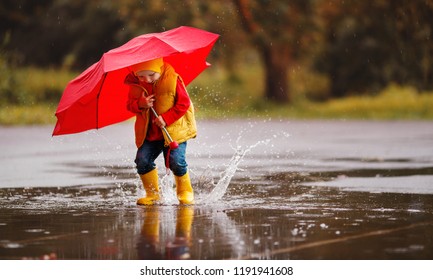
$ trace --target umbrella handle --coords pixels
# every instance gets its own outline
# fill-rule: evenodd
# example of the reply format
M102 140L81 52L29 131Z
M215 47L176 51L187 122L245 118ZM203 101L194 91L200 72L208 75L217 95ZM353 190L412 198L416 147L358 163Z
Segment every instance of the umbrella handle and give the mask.
M170 149L177 149L178 147L178 143L175 141L174 141L165 127L161 127L161 128L169 140L170 141L169 145ZM153 107L150 107L150 109L154 115L154 116L158 118L159 116L156 111L155 111Z

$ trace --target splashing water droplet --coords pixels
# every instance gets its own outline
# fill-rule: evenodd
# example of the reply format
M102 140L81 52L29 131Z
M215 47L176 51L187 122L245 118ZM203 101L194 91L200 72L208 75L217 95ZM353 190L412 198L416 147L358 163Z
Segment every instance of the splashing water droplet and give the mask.
M174 184L173 176L166 174L161 178L160 182L161 188L161 193L162 199L161 203L166 204L177 204L178 202L175 189Z
M251 151L251 150L259 145L264 144L268 144L270 140L264 140L260 141L253 145L244 149L238 145L233 156L232 157L227 167L221 174L220 178L218 182L210 193L205 197L201 199L203 203L207 204L216 202L222 198L226 192L232 178L235 174L238 169L238 166L247 153Z
M211 174L210 168L206 170L203 175L193 177L192 183L194 188L195 196L195 204L207 204L214 203L221 199L225 194L230 183L237 170L241 170L238 167L240 163L248 152L260 145L269 145L270 139L260 141L246 148L244 148L238 144L240 137L236 141L238 147L231 147L235 152L231 158L225 170L221 174L217 183L215 184ZM165 205L179 204L176 193L176 188L173 175L169 174L165 174L159 181L160 189L160 195L161 199L160 204Z

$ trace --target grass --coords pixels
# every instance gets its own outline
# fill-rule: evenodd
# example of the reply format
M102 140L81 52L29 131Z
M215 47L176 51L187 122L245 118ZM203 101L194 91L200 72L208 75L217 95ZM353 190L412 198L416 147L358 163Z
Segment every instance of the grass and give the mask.
M51 69L43 69L32 67L24 68L10 68L3 72L4 76L0 78L1 85L0 90L0 125L24 125L51 124L55 123L56 119L54 115L58 101L67 83L78 74L67 70L50 68Z
M375 96L355 96L332 100L325 102L299 101L292 105L280 106L270 104L266 110L262 110L257 113L262 116L278 118L307 119L349 119L372 120L433 120L433 111L429 109L433 106L433 93L419 93L414 89L410 87L402 87L391 85Z
M433 119L433 111L429 109L433 107L433 93L419 93L414 89L410 87L401 87L394 85L390 85L382 91L376 96L363 96L349 97L342 99L334 100L321 104L312 104L309 111L313 112L313 117L328 118L365 119Z
M51 69L41 69L33 67L24 68L18 69L16 75L19 79L20 82L17 90L21 92L21 95L25 96L27 100L27 104L33 103L58 102L63 91L67 83L71 80L76 77L78 73L66 70L50 68Z
M50 124L54 124L56 119L54 115L55 110L55 106L51 104L37 104L35 105L24 106L22 105L17 105L1 107L0 110L0 125L12 126L13 125L29 125Z
M222 67L212 67L200 75L188 88L197 112L197 118L202 119L257 118L298 119L335 119L394 120L400 119L407 120L433 120L433 92L417 92L414 88L394 85L389 86L379 93L360 96L354 96L322 102L312 102L309 98L323 95L329 83L322 77L299 68L291 72L290 82L293 102L287 105L274 103L263 100L262 96L263 82L262 78L263 74L259 66L244 67L234 75L224 71ZM19 125L54 124L56 120L54 113L62 92L68 81L76 77L77 73L62 70L50 69L24 68L13 71L14 87L14 102L0 102L0 125Z
M321 119L347 119L388 120L407 119L429 120L433 119L433 96L433 92L419 92L411 87L390 85L379 93L357 96L351 96L339 99L331 99L325 102L315 102L310 100L314 98L323 98L325 90L329 83L326 79L316 74L300 69L291 72L290 87L293 101L289 104L277 104L264 100L262 96L263 82L261 78L263 74L260 69L254 67L240 73L236 78L230 78L229 74L217 69L211 71L207 70L190 86L190 93L198 111L198 116L202 118L231 118L235 117L254 118Z

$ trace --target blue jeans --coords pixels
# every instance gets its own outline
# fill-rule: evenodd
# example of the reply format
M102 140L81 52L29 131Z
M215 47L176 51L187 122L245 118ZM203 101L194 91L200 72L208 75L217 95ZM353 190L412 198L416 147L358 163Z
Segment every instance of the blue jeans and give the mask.
M164 164L165 164L169 147L164 147L164 141L162 140L160 141L145 141L142 146L138 149L135 161L137 169L137 173L141 175L145 174L151 171L156 168L155 160L163 151L164 159ZM169 166L174 175L178 176L182 176L187 173L187 164L185 158L187 144L188 143L184 142L179 144L178 148L170 151Z

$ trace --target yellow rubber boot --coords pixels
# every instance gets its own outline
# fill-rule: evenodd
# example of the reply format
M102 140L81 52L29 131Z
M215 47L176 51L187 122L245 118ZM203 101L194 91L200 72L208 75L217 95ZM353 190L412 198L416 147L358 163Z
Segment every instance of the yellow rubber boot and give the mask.
M145 174L141 175L140 174L141 181L142 179L143 186L146 192L146 196L141 198L137 200L137 204L140 205L152 205L160 199L158 181L158 174L157 169L155 169Z
M175 176L174 175L176 184L177 192L177 197L180 203L183 204L193 204L194 202L194 197L193 188L192 188L189 174L188 172L182 176Z

